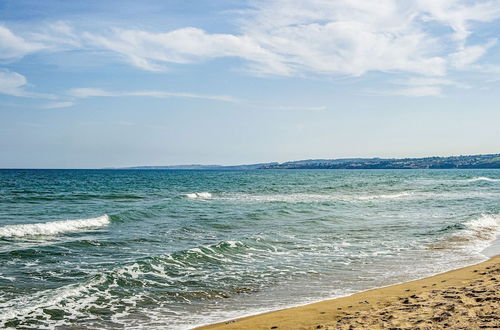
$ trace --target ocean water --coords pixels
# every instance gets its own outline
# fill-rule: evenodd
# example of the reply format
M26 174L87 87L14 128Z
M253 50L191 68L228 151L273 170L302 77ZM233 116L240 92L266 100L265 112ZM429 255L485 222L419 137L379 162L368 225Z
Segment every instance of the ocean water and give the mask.
M208 171L60 170L0 170L0 327L45 328L138 328L179 329L350 294L358 291L405 281L479 262L486 259L483 250L491 245L500 231L500 170L319 170Z

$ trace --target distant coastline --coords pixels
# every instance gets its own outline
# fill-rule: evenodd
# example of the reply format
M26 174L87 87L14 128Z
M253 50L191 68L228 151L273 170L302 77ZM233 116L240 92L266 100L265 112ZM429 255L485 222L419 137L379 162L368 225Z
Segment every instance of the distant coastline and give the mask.
M160 166L141 166L121 168L114 168L117 169L160 170L253 170L276 169L500 169L500 154L484 154L482 155L473 155L441 157L409 158L355 158L333 159L312 159L286 162L282 163L277 162L226 166L220 165L200 165L196 164L188 165Z

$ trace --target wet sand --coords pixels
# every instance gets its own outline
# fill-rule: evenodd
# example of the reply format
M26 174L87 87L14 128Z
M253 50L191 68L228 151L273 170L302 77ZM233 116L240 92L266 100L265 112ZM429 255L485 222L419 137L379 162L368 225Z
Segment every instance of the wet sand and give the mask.
M202 327L199 329L491 329L500 328L500 257L498 255L480 264L459 269L419 280L358 293L350 296L243 318Z

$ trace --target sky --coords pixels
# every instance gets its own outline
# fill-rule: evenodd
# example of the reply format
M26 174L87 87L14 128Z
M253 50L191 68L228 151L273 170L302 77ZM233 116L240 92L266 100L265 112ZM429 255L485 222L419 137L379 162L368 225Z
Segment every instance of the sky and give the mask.
M413 157L500 153L500 0L416 0L412 1L390 0L269 0L265 1L219 0L106 0L69 1L61 0L0 0L0 168L89 168L186 164L238 164L320 158L371 157Z

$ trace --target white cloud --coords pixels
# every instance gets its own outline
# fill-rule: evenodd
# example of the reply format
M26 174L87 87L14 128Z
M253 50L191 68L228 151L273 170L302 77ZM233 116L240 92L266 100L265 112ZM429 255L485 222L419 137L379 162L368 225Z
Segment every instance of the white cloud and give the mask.
M79 98L98 97L107 96L105 97L118 96L121 94L117 93L113 93L105 91L101 89L95 88L75 88L68 91L68 94L73 97Z
M161 98L171 98L169 97L181 98L202 99L215 100L227 102L239 102L239 100L230 96L222 95L209 95L203 94L183 93L179 93L159 91L137 91L135 92L130 92L121 94L127 96L139 96Z
M130 29L114 29L111 34L83 33L84 41L93 47L108 49L121 55L134 65L143 69L155 71L164 70L167 63L191 63L219 57L238 57L247 61L247 68L257 74L291 75L316 74L360 76L369 71L402 72L430 75L444 75L449 68L461 68L476 61L487 51L488 45L465 46L467 38L472 32L474 22L489 22L500 18L500 1L490 0L474 3L461 0L448 0L444 1L422 0L411 2L388 0L369 2L362 0L312 0L308 1L290 0L255 1L252 9L240 12L243 17L240 21L241 34L210 34L198 28L188 27L163 33L159 33Z
M25 89L28 85L26 78L22 75L18 73L3 69L0 69L0 94L2 94L19 97L38 98L53 99L57 98L53 95L49 94L35 93L29 92Z
M435 47L436 41L412 25L411 16L401 19L399 12L395 12L391 18L399 20L388 25L384 17L380 17L374 22L371 14L382 16L382 12L367 12L364 5L358 8L359 13L353 8L345 13L341 10L331 12L332 16L324 17L324 8L319 8L306 21L302 16L304 11L298 3L294 3L295 7L286 2L278 9L264 7L250 20L245 23L244 33L239 35L223 34L209 34L202 30L194 28L185 28L163 33L154 33L138 30L115 30L112 34L107 36L85 33L84 37L89 44L116 52L127 58L130 63L143 69L155 71L164 69L164 63L190 63L218 57L238 57L249 61L248 68L255 73L263 74L288 75L305 73L361 75L368 71L404 71L437 75L444 74L446 67L446 60L430 51ZM271 25L267 20L267 16L273 16ZM370 17L369 21L362 20ZM378 9L378 5L371 8Z
M131 63L146 70L159 71L164 69L163 63L191 63L218 57L240 57L252 61L265 63L276 70L280 70L280 66L277 56L261 47L255 40L243 35L219 34L209 34L200 29L190 27L163 33L152 33L148 31L115 29L111 35L107 37L90 33L83 33L84 39L91 45L111 50L122 55ZM286 70L282 66L281 70Z
M286 106L283 105L279 106L257 106L260 108L264 108L274 110L289 110L308 111L323 111L327 109L327 107L325 106Z
M417 9L424 13L424 21L435 21L454 30L453 39L463 46L466 39L471 33L471 25L475 22L490 22L500 18L500 2L497 0L475 1L445 0L436 1L434 0L418 0L416 3Z
M400 84L412 86L452 86L460 88L468 88L471 86L466 85L466 84L449 79L439 78L432 78L424 77L426 78L419 77L415 77L413 78L409 78L408 80L404 81L394 82Z
M11 61L18 60L31 53L43 51L48 51L53 52L74 49L84 49L85 47L81 42L81 38L67 22L58 22L48 24L38 28L34 31L21 36L19 33L15 33L7 27L0 25L0 61Z
M269 2L258 2L253 16L245 21L244 30L246 34L259 41L261 45L282 57L285 64L296 73L307 72L323 74L341 74L359 76L369 71L402 71L436 75L445 74L446 62L435 50L438 41L433 37L425 34L415 21L415 11L400 5L395 1L387 0L370 3L365 1L326 1L322 0L304 1L294 1L277 0Z
M326 110L326 106L283 106L285 105L275 106L255 103L224 95L209 95L205 94L183 93L150 90L142 91L109 91L97 88L76 88L68 90L66 94L71 97L82 99L96 97L141 97L164 98L177 98L200 99L212 100L245 104L249 106L261 109L278 110L289 110L312 111L321 111Z
M239 100L234 98L230 96L222 95L208 95L204 94L182 93L149 90L143 91L128 91L126 92L122 91L114 92L96 88L76 88L68 91L67 94L70 96L77 98L104 97L113 97L136 96L142 97L165 98L180 98L203 99L214 100L228 102L239 102Z
M487 43L483 45L478 45L463 47L456 52L450 55L450 59L451 65L457 68L462 69L475 62L487 52L489 48L496 44L496 40L492 40Z
M66 101L62 101L64 102L53 102L46 104L41 107L43 109L54 109L70 107L74 105L74 102Z
M23 75L13 72L6 70L0 70L0 93L8 95L17 96L24 96L25 92L23 88L27 85L27 80Z
M396 88L391 90L384 93L386 95L396 95L412 97L438 96L442 95L442 91L440 87L431 85L432 86L420 86L401 88Z
M362 0L255 0L250 9L239 12L239 33L210 33L195 27L187 27L164 32L155 32L137 29L114 28L108 31L96 31L91 28L85 32L78 32L65 22L57 22L47 25L39 32L21 37L15 35L5 27L0 26L0 58L18 58L30 52L45 49L51 50L80 49L100 52L104 50L116 54L138 68L151 71L164 71L170 63L184 64L193 63L224 57L233 57L243 59L247 70L256 75L300 76L313 74L359 76L371 71L436 76L444 76L450 70L474 69L474 65L496 41L492 40L484 44L468 45L469 36L473 35L478 23L487 23L500 19L500 0L469 1L465 0L419 0L411 1L389 0L370 1Z
M296 0L275 0L273 1L258 1L252 16L244 20L244 30L246 34L259 40L259 44L284 58L286 63L297 72L306 72L334 74L360 75L368 71L403 72L432 75L444 75L451 64L456 67L457 59L449 59L449 55L465 49L466 38L472 33L473 22L489 22L500 18L500 0L471 2L456 0L445 0L441 1L429 0L408 1L386 0L371 2L360 0L345 0L341 1L319 0L302 1ZM469 64L480 57L471 55L467 56ZM450 40L456 40L455 44L450 44Z
M20 58L30 53L35 52L41 50L46 47L40 43L27 41L23 38L14 34L7 28L1 25L0 26L0 60L12 60Z
M413 97L440 96L442 95L443 86L450 86L458 88L469 88L471 87L463 83L454 81L449 79L428 77L416 77L403 80L394 81L393 84L399 86L383 91L371 92L376 95L395 95Z
M30 38L38 43L43 44L46 50L55 51L61 51L73 49L80 49L84 47L81 41L81 37L73 28L69 23L62 21L58 21L44 26L37 31L30 34Z

